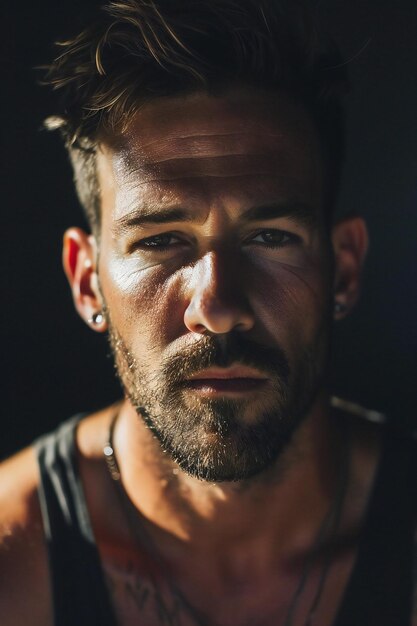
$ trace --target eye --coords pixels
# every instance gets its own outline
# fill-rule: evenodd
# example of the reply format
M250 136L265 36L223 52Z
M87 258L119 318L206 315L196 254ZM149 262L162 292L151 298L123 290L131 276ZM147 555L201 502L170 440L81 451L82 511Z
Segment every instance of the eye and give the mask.
M182 244L183 242L179 237L172 233L165 233L146 238L139 241L135 244L135 248L163 250Z
M298 243L302 240L298 236L288 232L280 230L274 229L259 231L257 234L247 241L247 243L253 243L262 245L273 248L277 248L296 243Z

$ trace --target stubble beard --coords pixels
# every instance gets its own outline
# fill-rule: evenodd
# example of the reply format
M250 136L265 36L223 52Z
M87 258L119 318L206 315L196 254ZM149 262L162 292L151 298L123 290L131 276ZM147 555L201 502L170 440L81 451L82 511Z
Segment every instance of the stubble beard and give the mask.
M138 414L157 439L163 451L186 473L201 480L215 483L227 481L245 481L263 472L279 459L311 407L321 385L327 348L321 336L316 338L314 344L304 349L291 373L287 356L280 347L270 348L253 343L238 333L220 337L204 335L199 341L164 360L159 370L150 374L147 367L140 364L108 318L110 343L118 375L128 398ZM184 380L192 374L212 366L225 367L237 362L257 368L268 375L271 385L267 395L257 397L250 420L244 418L248 411L248 399L202 398L184 390Z

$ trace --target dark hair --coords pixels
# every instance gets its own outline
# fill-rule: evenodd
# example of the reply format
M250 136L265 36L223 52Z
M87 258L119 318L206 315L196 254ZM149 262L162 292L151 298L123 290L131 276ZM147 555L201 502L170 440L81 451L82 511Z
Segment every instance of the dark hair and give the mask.
M247 86L265 90L284 90L302 101L310 112L320 134L328 173L328 207L332 206L338 188L344 152L344 123L340 97L346 89L347 79L337 48L330 40L320 34L309 10L301 1L293 0L115 0L103 6L93 23L73 39L59 43L62 52L47 69L45 83L62 92L62 113L47 119L46 124L49 129L59 128L64 137L74 169L77 192L92 227L96 231L100 221L100 197L96 173L95 147L104 137L121 133L139 106L160 97L178 95L200 90L218 93L232 85Z

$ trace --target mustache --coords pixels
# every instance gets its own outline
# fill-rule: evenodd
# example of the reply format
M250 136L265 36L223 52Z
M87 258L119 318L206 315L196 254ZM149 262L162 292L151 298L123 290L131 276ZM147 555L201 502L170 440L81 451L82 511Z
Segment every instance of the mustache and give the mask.
M257 369L266 374L273 377L279 377L284 383L288 383L290 372L289 361L283 349L279 346L269 347L255 342L238 333L231 333L220 337L205 335L196 343L186 348L180 352L165 359L162 364L162 374L166 382L170 386L178 385L190 376L210 367L228 367L235 363L239 363Z

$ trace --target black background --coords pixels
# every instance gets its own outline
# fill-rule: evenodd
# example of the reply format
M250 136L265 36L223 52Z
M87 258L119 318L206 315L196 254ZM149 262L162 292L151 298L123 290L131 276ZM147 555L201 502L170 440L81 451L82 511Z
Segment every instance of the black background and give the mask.
M2 406L0 457L10 453L75 412L97 408L115 399L120 393L105 339L91 331L77 318L61 267L61 236L67 226L84 224L72 187L70 170L58 137L39 130L44 117L54 112L53 96L37 85L33 67L46 62L52 57L52 40L74 33L89 2L2 2L1 70L2 80L1 154L2 162L1 250L2 340ZM417 3L413 0L390 1L328 0L317 3L321 14L348 59L353 89L347 100L348 116L348 156L339 210L360 212L368 221L371 243L364 279L362 299L355 312L335 329L332 375L335 392L389 414L409 428L414 422L417 393L417 110Z

